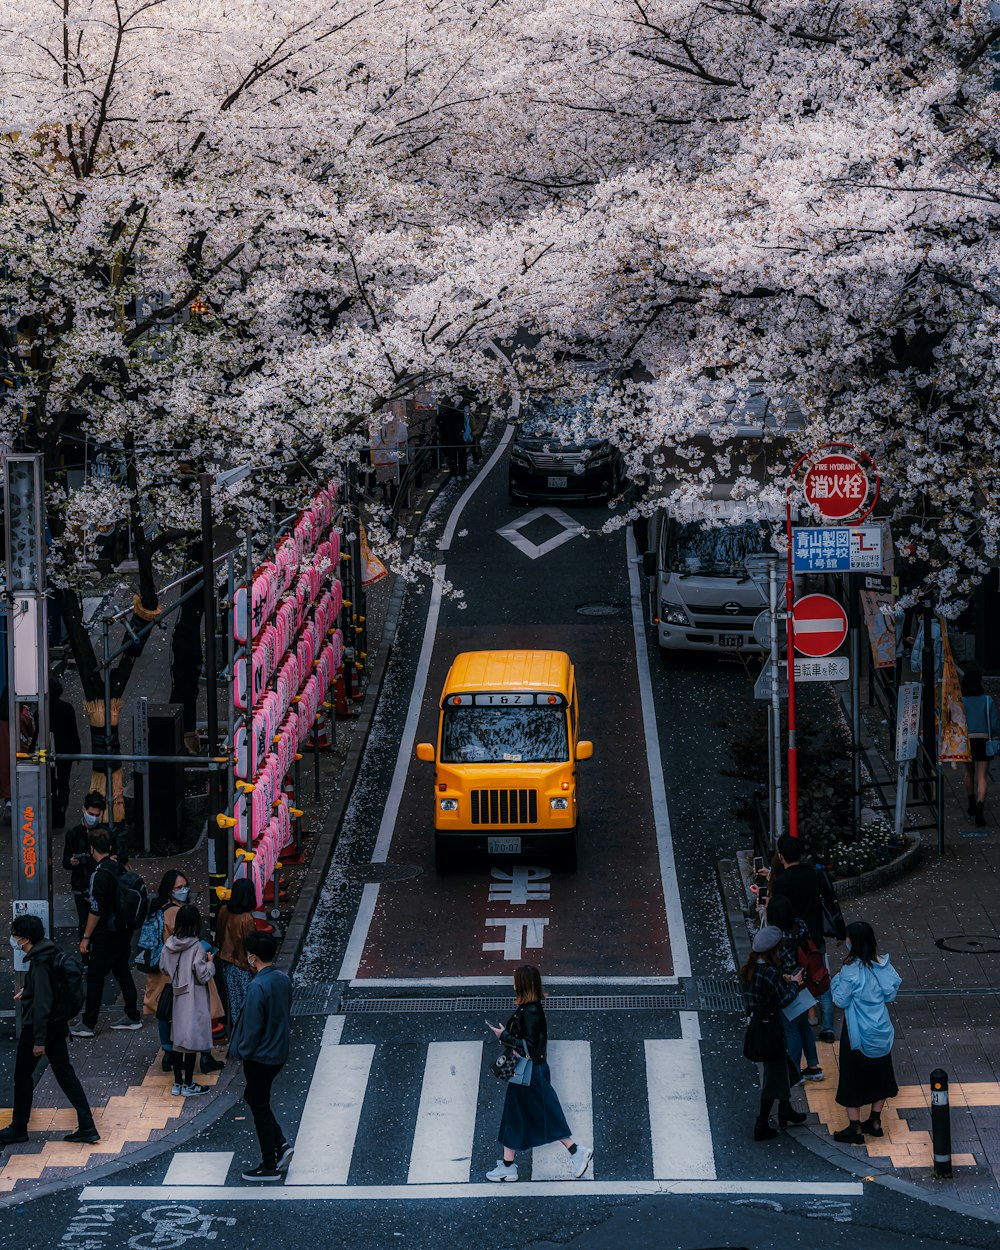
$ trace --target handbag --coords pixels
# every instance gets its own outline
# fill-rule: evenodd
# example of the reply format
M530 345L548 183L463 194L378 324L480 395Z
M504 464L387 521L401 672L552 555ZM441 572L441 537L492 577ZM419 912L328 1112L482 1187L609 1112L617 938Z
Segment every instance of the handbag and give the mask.
M803 986L817 999L826 994L831 988L830 976L824 955L813 940L809 938L800 943L797 949L797 960L804 973Z
M987 696L987 737L985 745L985 753L988 759L994 759L1000 752L1000 738L992 724L992 716L993 702L991 696Z
M748 1022L744 1038L743 1053L745 1058L754 1062L767 1062L779 1059L786 1054L786 1046L784 1030L778 1010L774 1008L764 1008L757 1006L752 1012Z
M517 1059L515 1070L508 1080L508 1084L513 1085L527 1086L531 1084L533 1065L526 1042L524 1043L525 1055Z

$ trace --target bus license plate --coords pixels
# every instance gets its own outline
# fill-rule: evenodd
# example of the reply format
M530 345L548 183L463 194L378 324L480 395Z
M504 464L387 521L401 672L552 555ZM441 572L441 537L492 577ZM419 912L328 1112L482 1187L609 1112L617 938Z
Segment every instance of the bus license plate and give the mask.
M488 837L488 853L492 855L521 854L521 837Z
M567 476L558 475L560 476L547 476L547 486L550 488L566 488L568 480Z
M727 648L738 648L742 646L744 641L742 635L736 634L721 634L719 637L719 646Z

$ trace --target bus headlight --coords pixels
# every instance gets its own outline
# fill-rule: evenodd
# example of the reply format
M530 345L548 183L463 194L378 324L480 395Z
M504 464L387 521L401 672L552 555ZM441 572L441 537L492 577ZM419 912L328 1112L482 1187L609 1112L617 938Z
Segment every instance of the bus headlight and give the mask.
M441 811L454 811L458 810L459 804L459 800L452 798L448 798L440 800L439 804Z
M568 797L554 797L550 799L550 810L567 810L569 806L569 801Z

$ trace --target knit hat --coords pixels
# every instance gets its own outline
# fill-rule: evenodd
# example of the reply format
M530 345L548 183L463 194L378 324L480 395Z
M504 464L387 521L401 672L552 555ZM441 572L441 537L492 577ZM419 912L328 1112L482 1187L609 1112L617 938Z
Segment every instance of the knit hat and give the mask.
M775 949L783 939L782 931L774 925L763 925L754 937L752 943L752 950L756 953L764 953Z

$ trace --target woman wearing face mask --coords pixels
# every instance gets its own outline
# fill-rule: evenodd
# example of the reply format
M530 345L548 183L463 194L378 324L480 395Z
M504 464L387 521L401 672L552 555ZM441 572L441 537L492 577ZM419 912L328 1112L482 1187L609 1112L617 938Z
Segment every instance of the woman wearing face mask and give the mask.
M865 921L847 925L846 957L842 970L832 980L833 1001L845 1012L840 1045L840 1077L836 1097L837 1104L846 1107L849 1121L847 1126L833 1134L835 1141L863 1146L865 1135L882 1137L881 1114L885 1100L898 1094L891 1054L895 1033L886 1004L895 1000L901 979L886 955L878 955L874 930ZM872 1107L869 1119L861 1121L861 1108L868 1105Z
M150 906L149 920L159 923L159 940L162 947L174 932L178 910L190 901L190 887L187 879L180 870L172 869L163 874L157 893ZM161 993L169 978L161 967L148 971L143 1003L145 1013L155 1016ZM172 1071L171 1021L156 1020L162 1051L161 1069L165 1072ZM215 1059L209 1047L201 1054L201 1072L206 1073L222 1069L225 1063ZM221 1003L213 983L209 984L221 1015Z
M175 919L175 930L164 942L160 963L173 988L172 1016L169 1023L172 1045L171 1056L174 1079L172 1095L186 1097L203 1094L206 1088L193 1081L196 1058L199 1053L203 1056L211 1046L212 1022L208 986L214 975L212 957L200 938L202 919L196 907L186 904L178 908Z

